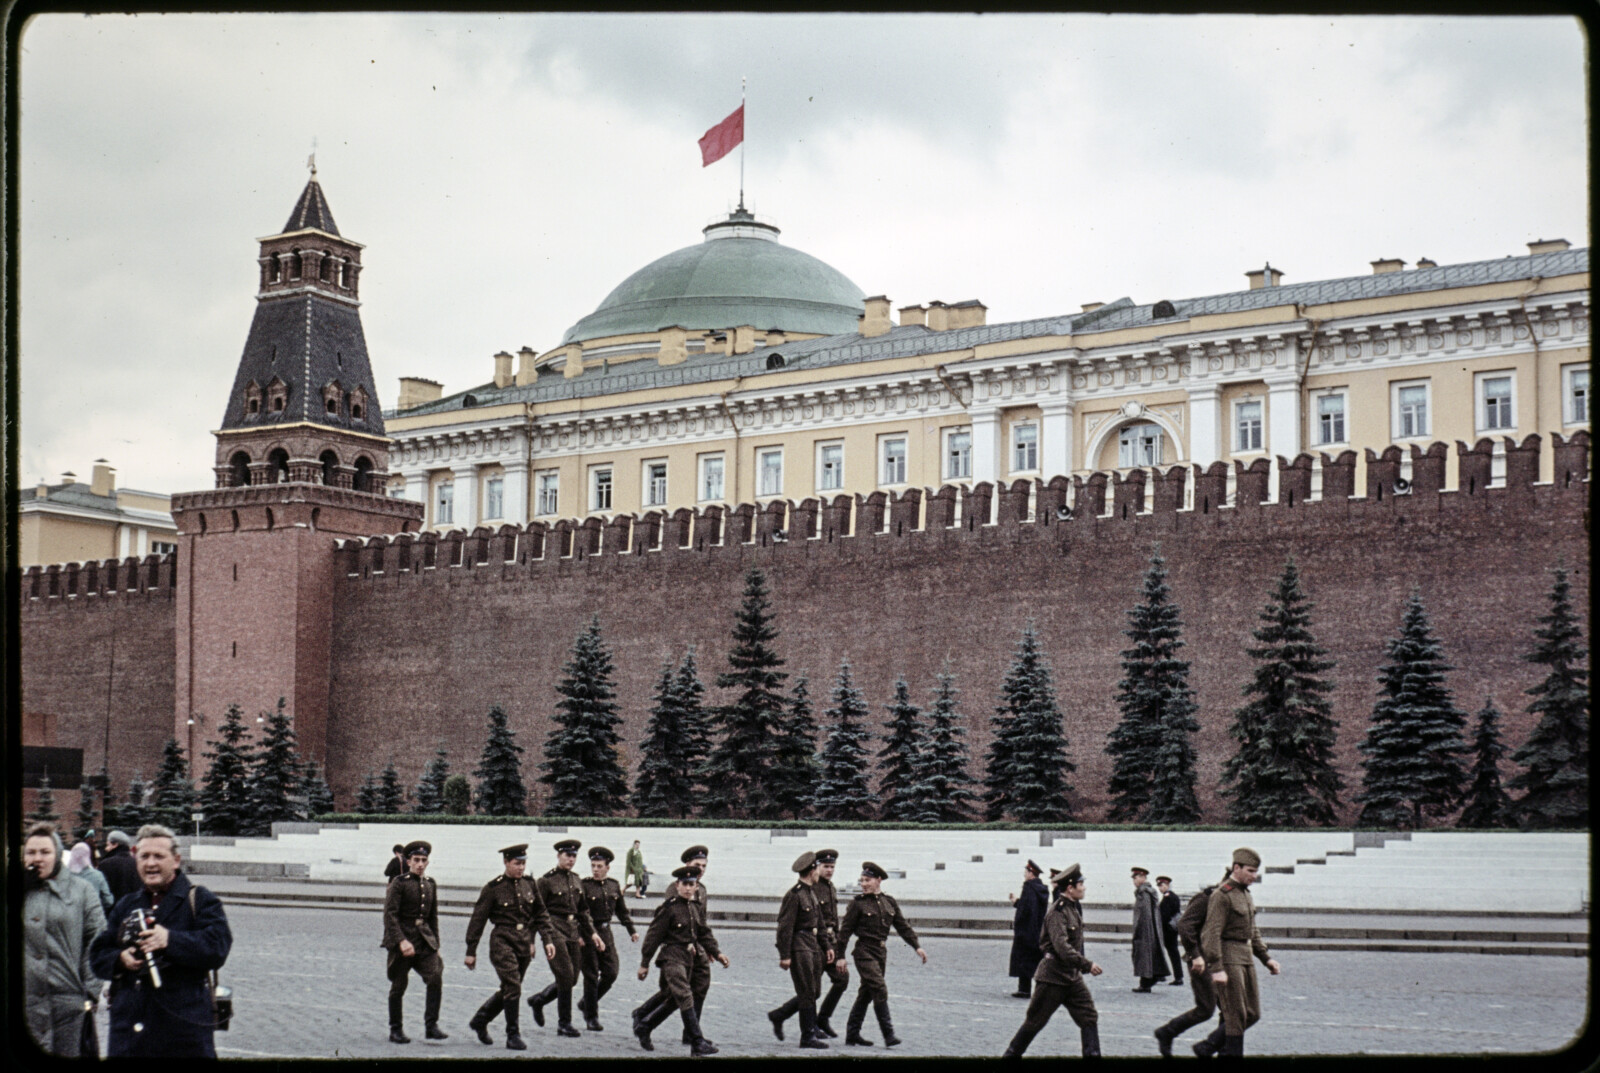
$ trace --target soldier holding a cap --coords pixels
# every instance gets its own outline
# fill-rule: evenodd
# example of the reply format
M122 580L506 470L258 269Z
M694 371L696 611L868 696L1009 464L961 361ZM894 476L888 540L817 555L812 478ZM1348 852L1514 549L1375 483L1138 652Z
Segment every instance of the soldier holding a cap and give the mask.
M613 915L627 931L632 941L638 943L639 936L625 901L620 884L608 876L609 867L614 858L614 853L605 846L593 846L588 853L592 874L581 882L591 921L601 941L599 945L584 946L582 954L583 996L579 1004L588 1031L602 1031L603 1027L598 1020L598 1002L612 987L620 971L620 960L610 925Z
M846 1045L870 1046L873 1042L861 1036L867 1005L872 1005L887 1047L903 1042L895 1035L889 1009L885 972L887 957L886 941L891 928L913 948L925 965L928 960L916 934L906 920L895 899L881 890L882 881L888 878L888 872L875 862L863 862L860 881L863 892L854 899L847 910L838 936L836 954L841 966L851 935L858 937L853 953L860 979L857 994L847 1019Z
M486 923L492 923L489 960L499 979L500 989L482 1005L468 1024L482 1044L493 1044L486 1025L503 1011L505 1017L507 1049L526 1050L518 1027L523 980L533 956L536 930L544 936L547 958L555 953L549 920L533 880L526 876L527 843L502 848L504 871L482 887L467 928L465 967L475 970L477 948Z
M1132 958L1135 975L1139 977L1139 986L1133 990L1137 993L1150 993L1155 982L1169 976L1162 950L1159 915L1159 901L1154 890L1148 883L1148 869L1134 866L1131 874L1135 890L1132 939Z
M1155 1029L1154 1034L1162 1057L1171 1057L1171 1046L1174 1038L1189 1028L1209 1020L1217 1010L1216 996L1200 950L1200 935L1205 923L1210 897L1218 885L1214 884L1204 888L1192 898L1176 922L1175 931L1182 944L1185 958L1191 963L1189 979L1195 1006ZM1220 1024L1208 1037L1192 1046L1198 1058L1212 1058L1223 1042L1224 1030ZM1226 881L1230 874L1225 872L1221 881Z
M558 1035L572 1037L581 1035L572 1023L572 992L579 978L584 943L594 943L599 950L605 945L596 931L590 916L581 881L572 871L582 842L576 839L564 839L554 844L558 864L538 879L536 886L550 919L550 937L556 950L549 963L556 981L527 1000L536 1023L541 1027L545 1025L544 1006L554 998L558 1008Z
M1244 847L1234 850L1229 877L1212 892L1201 934L1201 951L1216 989L1218 1004L1221 1008L1224 1036L1219 1056L1242 1057L1244 1032L1260 1019L1259 991L1252 955L1262 961L1272 975L1280 974L1279 962L1271 958L1255 924L1253 900L1247 888L1258 879L1261 858L1254 850Z
M656 963L660 971L661 992L670 996L668 1001L658 1004L642 1017L636 1013L634 1032L644 1050L654 1050L650 1035L676 1008L680 1012L693 1057L717 1054L717 1048L703 1035L690 981L692 969L704 959L715 958L726 968L731 962L720 950L712 932L693 899L701 871L693 865L684 865L673 872L675 883L673 890L658 908L643 942L638 979L647 979L651 957L659 952Z
M1100 1057L1097 1009L1081 974L1101 975L1103 969L1084 955L1084 932L1080 903L1086 891L1086 883L1078 864L1073 864L1064 870L1051 872L1052 882L1057 895L1046 915L1040 938L1043 957L1035 973L1035 984L1024 1021L1005 1052L1004 1057L1021 1057L1058 1007L1065 1006L1080 1030L1083 1057Z
M783 1039L783 1023L791 1013L798 1012L801 1024L800 1048L828 1049L819 1029L817 1008L825 949L823 944L828 938L823 909L815 889L820 868L815 853L807 850L792 864L792 871L798 874L798 881L785 895L779 909L776 940L780 968L790 973L796 998L767 1013L779 1041Z
M415 971L426 985L424 1021L426 1039L441 1040L449 1038L438 1026L442 989L442 962L439 952L436 881L425 876L431 853L431 844L417 839L403 847L408 870L389 882L385 900L383 946L388 950L387 975L391 985L388 999L391 1043L404 1044L411 1042L403 1031L402 999L407 987L410 972Z

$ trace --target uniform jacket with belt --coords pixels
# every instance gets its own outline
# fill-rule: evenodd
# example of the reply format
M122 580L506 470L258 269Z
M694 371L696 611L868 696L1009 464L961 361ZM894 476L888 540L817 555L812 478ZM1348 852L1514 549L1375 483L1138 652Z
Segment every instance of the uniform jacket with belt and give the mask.
M382 947L398 950L402 940L410 941L418 955L439 950L436 881L430 877L420 877L408 872L389 882L385 899Z
M1255 925L1253 899L1245 886L1237 885L1230 879L1219 884L1210 897L1201 936L1201 950L1208 967L1235 965L1250 965L1252 955L1265 964L1271 956Z
M474 957L486 923L498 929L508 929L521 935L531 945L536 929L547 944L553 942L548 915L540 899L535 881L527 876L513 878L502 873L484 886L475 905L466 933L466 955Z
M649 967L653 955L660 953L656 963L661 966L671 962L691 965L697 956L715 957L720 955L720 949L712 932L693 905L675 893L668 896L657 909L643 941L641 951L641 967Z
M824 944L825 927L822 908L813 886L798 881L784 896L779 910L776 943L780 959L793 959L797 950L809 953L813 950L821 951Z
M636 927L622 894L621 886L616 879L608 877L602 880L597 880L592 877L585 877L580 881L591 921L597 931L611 923L613 918L625 928L630 936L637 934Z
M1089 971L1094 963L1084 955L1084 930L1080 905L1063 895L1057 897L1046 913L1040 936L1042 959L1035 973L1035 980L1040 983L1061 984L1075 982L1081 979L1081 973Z
M864 945L882 951L892 927L913 949L921 946L918 937L903 915L896 901L892 896L881 892L877 894L863 893L855 897L846 911L838 937L837 957L843 957L852 934L858 938L858 947Z
M564 941L587 941L595 931L580 878L570 870L557 867L550 870L537 880L539 894L550 917L552 933Z

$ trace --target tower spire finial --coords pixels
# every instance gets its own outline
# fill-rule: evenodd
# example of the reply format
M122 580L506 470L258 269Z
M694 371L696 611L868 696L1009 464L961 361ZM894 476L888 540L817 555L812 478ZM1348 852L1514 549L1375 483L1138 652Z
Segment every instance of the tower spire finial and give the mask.
M317 138L313 136L311 144L311 151L307 161L307 166L310 173L311 180L315 182L317 171L315 161L315 156L317 145Z

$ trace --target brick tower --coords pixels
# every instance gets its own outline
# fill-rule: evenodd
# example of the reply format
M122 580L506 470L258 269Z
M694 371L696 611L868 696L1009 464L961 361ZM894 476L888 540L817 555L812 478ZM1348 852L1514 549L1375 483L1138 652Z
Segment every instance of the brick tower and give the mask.
M336 539L417 530L423 505L386 497L388 447L359 315L358 288L361 245L339 235L314 169L282 232L260 240L258 302L217 438L215 490L177 494L171 500L179 541L176 599L175 737L186 747L197 775L204 766L201 754L229 703L239 703L248 719L286 699L303 757L325 761Z

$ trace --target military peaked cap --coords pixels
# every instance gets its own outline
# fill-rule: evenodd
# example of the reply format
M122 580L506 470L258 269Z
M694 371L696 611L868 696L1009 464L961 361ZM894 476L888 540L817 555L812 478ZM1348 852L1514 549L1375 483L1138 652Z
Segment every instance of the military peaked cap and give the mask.
M818 864L831 864L836 863L839 855L838 851L830 848L816 851L815 859Z
M524 843L505 847L499 851L505 860L509 861L526 859L528 844Z
M1083 876L1078 863L1074 863L1059 872L1052 870L1052 881L1055 886L1059 887L1083 881Z
M1149 870L1145 868L1137 866L1134 866L1131 870L1131 875L1144 875L1148 876Z
M606 847L602 846L594 846L590 848L588 856L590 861L603 860L608 863L614 861L614 853Z
M697 859L708 859L708 850L706 846L702 845L694 845L685 850L679 859L685 864Z
M863 863L862 868L862 875L874 877L880 880L888 879L888 874L885 869L873 862L868 861Z
M1258 853L1247 847L1241 847L1233 850L1232 863L1236 865L1243 865L1248 867L1259 868L1261 864L1261 859Z
M679 868L674 870L672 874L676 880L697 881L701 874L701 869L692 865L684 865Z
M1025 868L1036 876L1043 874L1043 869L1035 862L1030 858L1026 864ZM1053 875L1056 870L1053 869L1051 871Z
M559 853L566 853L568 852L576 854L581 847L582 843L578 839L562 839L554 844L554 849Z
M797 858L792 865L792 872L803 874L810 871L817 866L817 858L814 851L806 851Z
M1165 876L1157 876L1156 881L1158 884L1162 883L1166 883L1170 885L1172 881L1171 877Z
M426 841L421 840L417 840L407 844L404 848L404 853L407 858L419 855L426 857L431 856L431 844Z

